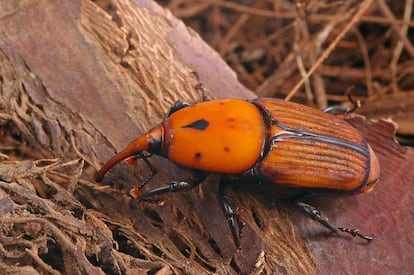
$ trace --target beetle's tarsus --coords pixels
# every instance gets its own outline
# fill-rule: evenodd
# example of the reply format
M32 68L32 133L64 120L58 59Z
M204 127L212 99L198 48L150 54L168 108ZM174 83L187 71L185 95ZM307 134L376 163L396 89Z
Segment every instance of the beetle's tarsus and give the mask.
M301 209L310 217L332 231L333 232L338 233L339 231L350 234L354 237L358 236L359 237L368 241L374 240L373 239L373 237L360 233L358 229L351 229L340 227L338 227L329 222L327 218L322 215L316 208L308 204L301 202L296 202L296 205Z
M360 233L358 229L352 229L340 227L337 227L337 229L343 232L351 234L354 237L358 236L359 237L368 241L372 241L374 238L371 236Z

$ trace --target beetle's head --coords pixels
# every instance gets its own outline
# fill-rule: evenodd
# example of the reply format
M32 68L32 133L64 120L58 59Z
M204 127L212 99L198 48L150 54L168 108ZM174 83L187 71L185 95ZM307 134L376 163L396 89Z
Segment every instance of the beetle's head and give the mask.
M140 154L145 151L156 154L160 154L162 150L163 138L163 129L161 125L158 125L150 130L150 131L140 136L133 140L130 144L108 161L102 167L98 172L95 179L97 182L101 181L108 170L112 168L115 164L130 157L136 156Z

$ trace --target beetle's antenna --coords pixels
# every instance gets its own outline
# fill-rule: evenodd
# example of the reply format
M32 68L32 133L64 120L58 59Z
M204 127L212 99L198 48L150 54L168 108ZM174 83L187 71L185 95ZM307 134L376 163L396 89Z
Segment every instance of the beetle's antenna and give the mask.
M197 82L197 84L195 86L196 90L197 90L201 93L202 97L202 101L209 101L209 97L206 94L205 88L203 84L200 80L199 74L195 71L192 71L191 74L192 75L196 78Z

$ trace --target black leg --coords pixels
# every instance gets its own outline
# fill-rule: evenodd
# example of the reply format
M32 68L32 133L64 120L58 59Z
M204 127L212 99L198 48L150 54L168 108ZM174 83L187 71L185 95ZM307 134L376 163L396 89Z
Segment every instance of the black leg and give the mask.
M139 153L141 154L134 155L130 157L125 160L128 164L135 165L136 165L135 161L141 158L150 170L151 174L140 183L139 188L141 188L153 178L158 172L155 166L151 165L153 164L147 159L153 155L150 153Z
M196 87L195 85L196 90L200 91L200 92L202 96L202 101L209 101L209 97L206 95L204 86L202 82L200 80L199 76L197 72L194 71L190 73L193 75L194 75L197 81Z
M353 108L349 109L342 106L331 106L324 109L323 108L323 112L329 113L335 115L342 115L354 112L359 108L360 108L361 104L360 101L356 100L352 97L352 91L354 87L352 86L345 91L345 93L348 97L348 99L351 103Z
M190 104L184 101L176 101L170 108L164 117L164 119L168 118L170 115L177 111L186 107L190 106Z
M238 221L238 217L236 213L233 208L231 201L225 196L225 189L228 183L229 182L221 181L219 187L219 197L220 201L222 204L224 212L229 224L231 232L233 236L235 243L236 247L240 248L240 229Z
M335 115L339 115L348 113L348 109L346 107L340 106L334 105L336 106L331 106L327 107L322 111L324 112Z
M310 217L332 231L333 232L338 233L339 231L343 232L348 233L353 236L357 236L364 239L369 241L373 240L373 237L366 235L360 233L358 229L351 229L340 227L338 227L330 223L327 218L322 215L317 209L310 205L302 202L296 202L296 205L301 209Z
M193 188L199 184L204 180L206 176L203 174L197 174L193 177L178 181L173 181L171 182L167 185L155 188L151 190L147 191L143 193L138 197L138 201L144 200L154 196L171 192L175 192L192 189Z

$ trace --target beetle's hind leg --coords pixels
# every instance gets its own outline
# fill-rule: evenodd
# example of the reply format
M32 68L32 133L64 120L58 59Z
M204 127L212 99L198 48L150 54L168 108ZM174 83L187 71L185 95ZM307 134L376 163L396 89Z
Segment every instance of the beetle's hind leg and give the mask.
M361 107L361 105L360 101L353 98L352 94L353 86L350 86L345 92L345 93L348 97L349 102L352 104L351 110L345 107L337 105L335 106L330 106L322 110L324 112L335 115L343 115L355 112L357 109Z
M226 197L225 192L225 190L229 182L221 180L219 186L219 199L222 204L223 210L228 221L233 238L235 242L236 247L239 248L240 246L240 230L238 216L234 209L232 204L230 200Z
M196 173L193 177L171 182L167 185L158 187L143 193L138 197L138 201L141 201L150 198L154 196L171 192L175 192L192 189L193 188L198 185L205 179L206 175L201 173Z
M301 209L309 216L313 219L332 231L336 233L340 232L339 231L347 233L355 237L357 236L368 241L374 240L373 239L373 237L360 233L358 229L351 229L342 227L338 227L329 222L327 218L322 215L317 209L310 205L302 202L296 202L296 205Z

